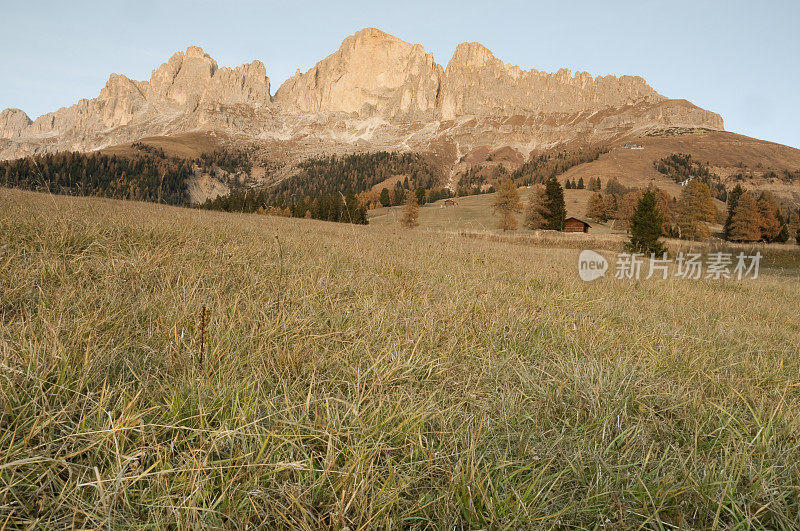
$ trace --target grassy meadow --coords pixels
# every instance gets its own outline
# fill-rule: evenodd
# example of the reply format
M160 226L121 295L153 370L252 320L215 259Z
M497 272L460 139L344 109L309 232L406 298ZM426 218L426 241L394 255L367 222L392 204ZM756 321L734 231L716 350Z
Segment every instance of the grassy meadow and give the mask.
M216 528L403 529L651 528L788 529L800 527L800 278L765 269L759 279L746 281L580 281L576 273L579 246L512 238L482 238L376 223L365 226L195 210L99 199L58 197L0 189L0 528Z
M493 193L453 198L459 204L454 207L444 207L444 200L422 206L420 210L419 222L421 231L493 231L497 224L497 219L492 210L492 203L495 197ZM588 190L564 189L567 215L584 219L589 199L593 193ZM369 223L375 226L397 225L402 207L381 208L368 211ZM592 234L610 234L615 232L610 224L592 223ZM518 189L521 200L526 204L531 190L525 186ZM524 214L520 213L515 215L519 222L519 233L531 233L523 226Z

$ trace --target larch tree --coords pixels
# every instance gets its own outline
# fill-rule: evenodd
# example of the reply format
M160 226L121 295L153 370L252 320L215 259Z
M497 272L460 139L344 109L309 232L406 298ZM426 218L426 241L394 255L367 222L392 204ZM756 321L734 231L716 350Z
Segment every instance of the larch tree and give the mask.
M607 219L616 219L617 215L618 200L618 196L611 194L607 194L603 197L604 201L604 205L605 215Z
M522 212L522 205L516 185L511 179L506 179L501 182L499 190L496 194L492 205L495 213L501 216L497 227L505 231L518 229L518 221L515 214Z
M657 207L663 218L663 228L662 230L664 235L670 235L673 231L675 224L674 202L669 194L665 191L656 187L654 190L656 194L656 201Z
M749 192L745 191L739 196L736 207L733 213L729 236L730 241L749 242L753 242L761 239L761 216L758 204L753 196Z
M589 200L586 213L586 217L595 221L603 222L607 221L608 218L606 214L606 204L601 193L593 193Z
M642 197L643 193L641 189L635 189L624 194L617 203L617 208L615 217L625 225L629 225L632 217Z
M400 221L402 226L406 228L411 229L419 225L418 220L420 207L417 201L417 195L413 193L408 193L406 196L404 206L403 205Z
M550 213L545 205L546 201L545 188L541 185L534 185L531 189L528 202L525 209L524 226L529 229L533 230L537 230L545 228L548 222L547 218Z
M761 218L761 238L765 241L770 242L775 241L781 231L780 208L773 195L767 192L763 192L760 196L757 202Z
M709 186L705 183L697 179L693 179L683 187L677 202L676 213L676 223L679 237L686 239L707 239L712 235L708 224L717 221L717 212Z
M800 243L800 214L796 211L791 211L788 217L787 224L787 229L790 239L796 239L799 245Z

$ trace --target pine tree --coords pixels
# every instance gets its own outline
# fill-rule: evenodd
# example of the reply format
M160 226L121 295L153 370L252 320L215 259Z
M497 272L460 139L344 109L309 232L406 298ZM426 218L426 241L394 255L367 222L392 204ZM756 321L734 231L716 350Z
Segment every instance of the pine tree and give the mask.
M416 190L416 201L418 205L424 205L426 202L426 192L424 188L420 187L419 186Z
M738 203L739 198L743 194L744 190L740 184L737 184L733 189L728 192L727 197L727 215L723 230L723 237L727 240L729 240L730 231L734 212Z
M563 190L557 179L554 176L547 180L545 191L546 197L545 206L548 212L547 219L547 229L554 230L563 230L564 224L566 217L566 209Z
M654 254L660 257L665 250L663 243L658 239L662 236L663 219L657 207L657 196L653 190L647 190L642 195L631 218L630 229L631 236L628 246L629 250L647 255Z
M379 201L380 200L381 206L386 207L390 206L391 202L389 191L386 187L381 190Z
M729 237L730 241L751 242L761 240L761 216L757 202L749 192L744 191L739 197L733 214Z
M707 239L712 235L708 224L716 220L717 213L710 190L707 183L694 179L684 186L678 199L676 211L676 221L679 237L689 239Z
M416 194L408 193L406 196L405 202L403 207L400 221L403 227L410 229L418 226L419 206L417 202Z
M504 231L511 230L516 230L518 227L518 222L515 214L522 211L522 204L520 201L519 194L516 186L511 179L506 179L501 182L499 191L496 194L492 205L495 213L500 214L500 218L498 227Z
M596 192L590 197L587 208L586 217L593 220L603 222L607 221L607 217L605 208L606 206L602 195Z
M585 185L582 177L580 177L577 184L577 189L585 189Z
M778 243L785 243L789 240L790 236L787 224L783 224L778 234L772 241Z
M545 205L546 198L545 193L545 188L541 185L534 185L529 194L529 200L525 210L525 215L524 226L529 229L535 230L546 228L548 211Z

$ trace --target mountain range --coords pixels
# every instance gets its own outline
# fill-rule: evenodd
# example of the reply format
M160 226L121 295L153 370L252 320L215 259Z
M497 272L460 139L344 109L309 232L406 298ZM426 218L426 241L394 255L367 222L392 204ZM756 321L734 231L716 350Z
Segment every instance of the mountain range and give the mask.
M351 152L406 151L425 153L440 163L449 186L464 168L481 163L505 164L513 169L535 155L555 150L605 146L610 151L595 162L598 177L613 170L632 180L655 179L649 153L677 149L703 157L723 178L745 171L755 180L773 170L800 170L800 150L725 132L722 116L684 100L665 98L638 76L593 76L563 69L551 74L507 65L479 43L460 44L445 68L420 46L369 27L346 38L338 49L306 72L299 71L272 93L266 67L259 60L235 68L221 67L199 47L191 46L154 70L148 81L137 81L112 73L99 95L31 120L22 110L11 108L0 112L0 160L58 151L113 150L145 138L177 142L190 151L226 146L247 147L257 160L288 173L295 164L310 157ZM646 147L638 156L638 170L627 176L625 168L613 167L614 151L632 143ZM791 201L800 201L794 184L778 191Z

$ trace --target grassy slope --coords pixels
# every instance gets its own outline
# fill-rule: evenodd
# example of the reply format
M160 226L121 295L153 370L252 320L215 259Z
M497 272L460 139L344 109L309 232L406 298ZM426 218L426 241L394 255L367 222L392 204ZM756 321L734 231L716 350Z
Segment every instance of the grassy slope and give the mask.
M495 230L498 222L497 217L491 209L495 194L482 194L473 196L460 197L453 199L459 204L455 207L443 208L444 200L423 206L420 211L419 223L424 230L467 231ZM586 190L564 190L567 215L584 219L588 202L593 192ZM401 207L394 207L393 209L381 208L369 211L370 224L382 226L397 226ZM613 232L606 224L592 223L591 234L607 234ZM527 204L530 188L518 188L522 202ZM517 217L520 223L519 233L529 233L522 225L524 216L521 212Z
M198 132L167 136L145 137L136 142L164 150L166 156L193 159L206 153L210 153L223 147L223 143L227 138L227 134L220 132ZM140 153L132 147L133 142L100 149L100 152L109 155L130 156Z
M793 148L728 132L715 131L702 133L657 137L645 137L633 139L633 143L645 148L640 150L625 149L622 142L593 162L582 164L572 168L559 177L562 182L566 179L574 180L600 177L604 186L613 177L626 186L645 187L652 183L674 196L679 195L681 189L679 185L656 171L653 166L653 162L674 153L686 153L703 163L709 163L713 172L721 176L729 188L739 182L728 178L733 174L752 171L759 175L768 170L800 170L800 150ZM747 188L769 190L776 194L789 206L800 207L800 188L797 183L787 184L779 182L771 183L757 177L740 183ZM740 162L745 166L745 170L739 167Z
M765 274L757 282L580 282L575 276L576 249L545 248L444 234L199 211L117 201L46 196L0 189L0 521L11 528L164 525L343 527L423 526L428 520L438 527L658 527L660 522L694 528L748 522L758 527L787 528L800 526L800 453L798 280ZM204 305L210 313L203 354L197 317Z

